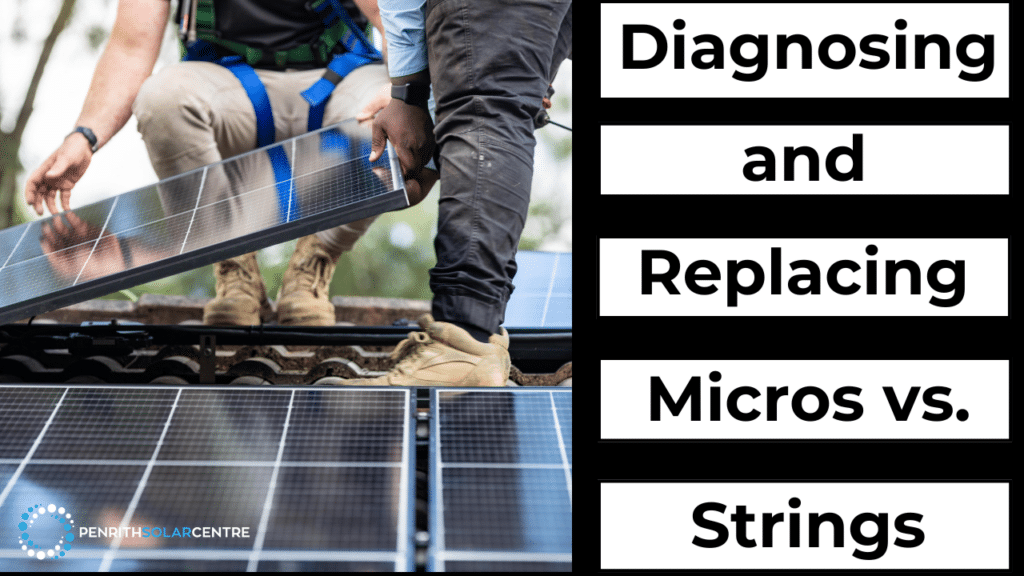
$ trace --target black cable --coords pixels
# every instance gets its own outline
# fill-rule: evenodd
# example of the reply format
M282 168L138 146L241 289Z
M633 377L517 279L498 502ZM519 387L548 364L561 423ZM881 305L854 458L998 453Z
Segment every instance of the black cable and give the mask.
M549 119L548 122L551 124L558 126L571 132L572 128L561 124Z

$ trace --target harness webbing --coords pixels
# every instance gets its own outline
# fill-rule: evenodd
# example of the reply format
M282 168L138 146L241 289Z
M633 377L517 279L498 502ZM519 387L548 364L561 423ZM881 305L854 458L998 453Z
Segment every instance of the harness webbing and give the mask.
M312 131L321 128L324 114L329 97L338 84L354 69L373 62L382 60L382 56L360 31L337 0L319 0L308 6L322 18L325 30L316 43L273 53L274 63L280 67L290 62L327 62L324 75L300 95L310 104L306 130ZM264 59L263 51L217 37L215 32L213 0L198 0L196 10L197 40L187 44L182 61L203 61L216 63L225 67L239 79L254 108L257 126L257 147L265 147L274 143L276 138L271 104L265 88L252 66ZM297 198L293 198L292 173L288 158L281 147L268 148L278 194L279 208L282 219L288 222L300 214ZM237 53L223 58L218 57L212 42ZM327 58L337 45L344 47L344 52L334 55L328 63ZM330 148L338 147L341 143L330 140L321 143Z

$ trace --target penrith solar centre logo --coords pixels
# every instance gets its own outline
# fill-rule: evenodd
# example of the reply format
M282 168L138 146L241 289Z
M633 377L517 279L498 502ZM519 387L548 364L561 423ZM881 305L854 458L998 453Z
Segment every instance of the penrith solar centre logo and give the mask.
M46 506L38 504L28 508L26 513L22 513L18 525L21 534L18 542L22 550L27 552L28 557L33 557L39 560L62 558L71 548L71 543L75 539L72 531L74 520L71 513L61 506L52 503Z

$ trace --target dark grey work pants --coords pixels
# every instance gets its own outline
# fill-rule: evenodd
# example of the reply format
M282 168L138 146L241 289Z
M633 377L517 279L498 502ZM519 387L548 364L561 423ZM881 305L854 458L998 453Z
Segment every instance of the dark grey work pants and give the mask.
M435 319L466 323L495 334L501 325L516 269L515 254L528 211L535 144L533 120L557 68L571 52L571 0L524 0L504 2L495 0L428 0L426 25L429 65L438 114L435 133L441 156L441 184L438 230L435 245L437 264L430 272L430 286L434 293L432 311Z

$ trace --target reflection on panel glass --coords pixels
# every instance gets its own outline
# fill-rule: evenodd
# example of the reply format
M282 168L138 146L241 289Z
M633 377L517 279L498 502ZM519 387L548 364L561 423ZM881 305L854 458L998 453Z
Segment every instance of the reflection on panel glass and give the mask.
M434 391L436 427L431 477L437 484L429 502L434 534L443 535L431 543L431 567L436 570L511 570L520 563L535 569L543 562L571 569L572 531L571 476L571 390L490 390L456 391ZM473 560L473 567L456 563Z
M401 471L399 466L365 468L353 467L282 467L278 480L265 547L269 549L283 548L294 549L325 549L341 547L360 550L395 550L397 543L398 530L396 510L399 504ZM309 526L316 526L317 530L309 530Z
M44 552L57 546L73 559L75 551L107 549L110 539L82 537L79 527L116 525L127 508L144 473L145 465L95 465L35 464L30 462L25 466L0 509L0 516L9 520L0 523L0 539L6 552L8 545L24 540L20 545ZM34 507L39 504L64 508L63 522L43 510ZM21 570L23 563L13 564L0 564L0 568ZM29 516L23 520L27 526L23 530L18 523L23 514ZM72 526L73 539L67 536L67 526ZM21 538L26 532L30 538ZM6 558L0 555L0 563Z
M46 255L46 256L75 247L82 249L72 253L87 252L100 234L115 202L114 197L102 201L33 222L37 225L27 232L23 240L12 253L6 263L5 268ZM76 273L82 266L66 265ZM28 226L34 223L21 225Z
M177 394L171 390L150 390L130 389L69 389L32 459L103 459L148 460L153 453Z
M445 515L444 530L446 547L450 550L510 550L541 553L571 551L571 510L563 471L554 469L525 469L449 468L442 475Z
M0 293L0 307L13 307L25 300L47 295L55 291L72 287L85 260L88 256L87 244L82 244L64 250L50 253L4 267L0 271L0 286L4 286Z
M203 183L203 169L195 170L163 180L156 184L151 185L120 195L117 205L111 215L105 231L116 234L144 225L154 223L173 216L191 213L195 207L198 194Z
M407 205L400 176L393 174L390 149L374 164L369 164L369 131L352 120L192 171L89 205L0 231L0 284L6 288L0 296L0 324L47 308L47 302L65 305L272 245L313 231Z
M237 390L187 390L179 399L175 417L171 422L157 460L211 460L272 461L276 458L291 395L290 390L268 389L241 389Z
M343 391L304 390L297 391L294 399L283 457L287 461L400 462L405 430L406 393L399 390L347 390Z
M440 444L442 461L446 463L500 463L562 464L549 394L517 394L510 392L470 392L462 395L441 394Z
M154 466L131 522L132 526L168 527L181 529L187 527L193 530L197 527L249 527L248 531L209 531L208 536L200 539L179 537L141 538L129 538L121 544L127 549L143 547L195 549L199 548L252 549L272 474L274 468L266 466Z
M25 551L0 545L0 570L34 570L39 552L57 570L147 570L350 569L393 570L410 566L413 550L408 523L416 497L409 481L412 459L409 396L408 390L243 388L198 388L99 386L41 387L0 385L0 494L0 519L0 542L24 544Z

